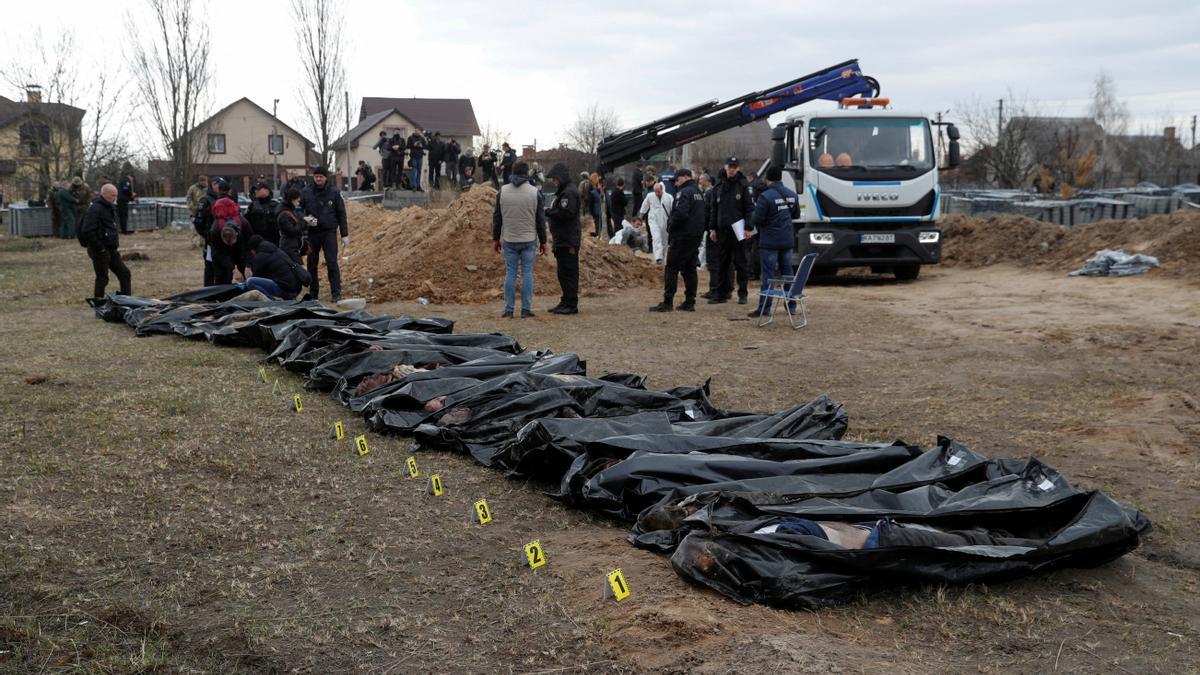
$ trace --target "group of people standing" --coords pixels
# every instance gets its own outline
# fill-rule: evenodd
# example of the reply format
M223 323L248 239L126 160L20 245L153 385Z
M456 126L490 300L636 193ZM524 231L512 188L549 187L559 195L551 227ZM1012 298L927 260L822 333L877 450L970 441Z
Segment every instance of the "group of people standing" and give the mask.
M491 182L496 189L511 180L517 155L507 142L498 153L486 145L478 158L472 148L463 149L456 139L443 140L440 132L427 133L417 128L405 138L398 128L390 134L385 130L380 130L378 140L373 147L379 154L381 165L380 187L424 192L423 184L435 189L442 189L443 173L453 189L465 189L475 182ZM374 190L375 172L365 161L360 161L356 172L359 190Z
M283 200L275 200L271 186L261 182L253 187L253 198L244 213L224 178L200 176L194 189L200 193L193 209L193 227L203 242L204 286L239 282L273 297L295 299L308 287L307 297L318 300L320 284L318 274L322 254L325 259L332 301L340 302L342 289L339 262L339 235L342 248L349 245L348 226L344 198L330 179L327 167L319 167L313 171L311 185L289 182L283 190Z

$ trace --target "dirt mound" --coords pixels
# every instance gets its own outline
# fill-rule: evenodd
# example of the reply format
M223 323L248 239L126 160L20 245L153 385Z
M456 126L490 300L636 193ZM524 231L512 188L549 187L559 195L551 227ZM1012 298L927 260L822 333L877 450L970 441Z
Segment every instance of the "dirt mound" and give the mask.
M374 205L346 204L353 238L342 267L347 293L376 302L395 300L412 301L421 296L438 303L474 304L487 302L502 296L504 258L492 249L491 224L496 192L487 186L477 186L445 207L412 207L393 212ZM651 261L635 256L627 247L611 246L585 235L580 258L580 293L586 297L604 296L629 287L661 285L661 271ZM556 264L550 253L535 260L535 290L540 293L558 292Z
M942 221L943 241L943 261L946 265L983 266L1004 262L1067 272L1079 268L1085 260L1101 249L1118 249L1155 256L1163 266L1157 273L1200 282L1200 211L1181 211L1173 214L1134 220L1110 220L1072 227L1051 224L1016 215L998 215L985 219L951 216Z

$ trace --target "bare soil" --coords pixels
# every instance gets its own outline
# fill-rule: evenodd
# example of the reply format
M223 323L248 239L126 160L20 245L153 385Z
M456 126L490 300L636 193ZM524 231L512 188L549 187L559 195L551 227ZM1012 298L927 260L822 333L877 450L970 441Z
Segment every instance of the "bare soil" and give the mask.
M542 498L538 485L508 480L457 455L418 453L422 472L440 471L448 490L440 499L425 494L423 481L403 477L408 439L372 435L364 458L327 433L339 418L357 435L364 425L326 397L306 393L302 415L286 408L300 380L271 367L283 392L257 381L258 353L169 338L134 339L128 327L98 322L80 302L90 289L90 263L74 242L0 241L0 602L0 670L311 672L609 672L1198 672L1200 647L1200 309L1194 285L1166 270L1124 279L1066 278L1064 268L944 266L926 269L915 283L851 276L811 288L811 324L797 333L782 325L754 328L739 305L703 306L694 314L649 315L659 293L641 287L583 301L579 316L500 320L501 305L370 304L372 312L447 315L461 331L510 332L531 348L579 351L593 372L645 372L657 388L712 379L717 405L769 411L827 392L847 405L853 438L931 444L940 432L991 456L1039 455L1084 487L1099 489L1148 513L1158 530L1146 545L1112 564L990 586L907 588L817 613L743 607L677 578L664 557L629 547L622 527ZM199 283L199 256L183 235L142 234L122 242L150 258L131 264L137 294L159 296ZM619 604L601 599L604 573L618 566L627 576L634 596ZM518 548L537 537L550 563L537 573L521 567ZM467 524L470 504L487 497L497 519L485 528ZM537 309L555 303L554 287L539 280Z

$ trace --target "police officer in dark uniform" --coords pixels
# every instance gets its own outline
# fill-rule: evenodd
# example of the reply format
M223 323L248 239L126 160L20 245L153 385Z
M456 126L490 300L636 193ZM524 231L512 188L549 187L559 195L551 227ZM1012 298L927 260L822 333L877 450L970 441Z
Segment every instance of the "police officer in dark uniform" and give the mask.
M762 290L766 292L773 278L788 279L793 276L792 256L795 240L795 228L792 221L799 217L798 200L797 194L782 184L782 169L772 165L767 171L765 188L758 195L753 213L754 224L759 233L759 249L761 268ZM754 319L770 312L771 298L760 295L759 306L748 315Z
M281 240L276 219L276 214L278 207L278 201L273 198L273 191L265 182L257 184L254 188L254 197L245 213L245 220L250 223L255 234L277 246Z
M578 314L579 273L579 250L581 243L580 200L578 189L572 180L566 164L558 163L553 166L547 176L556 186L556 191L552 202L546 213L550 226L550 231L553 241L553 251L557 265L557 273L562 293L560 303L548 312L565 315Z
M332 299L335 303L341 300L341 284L337 238L340 230L343 246L348 245L349 241L345 203L339 190L328 180L329 172L328 167L320 166L313 173L314 182L304 190L302 198L303 211L311 218L308 230L309 253L307 265L311 278L310 294L313 299L318 299L319 283L318 273L321 252L325 256Z
M667 222L667 253L664 275L664 301L649 310L653 312L670 312L676 309L683 311L695 311L695 301L697 290L698 253L701 239L704 235L706 214L704 198L689 169L683 168L675 173L674 179L676 190L675 200ZM674 308L673 301L679 276L683 276L685 291L684 302Z
M718 181L711 191L715 193L712 198L708 227L710 240L718 247L719 283L715 297L709 300L708 304L722 304L732 298L734 275L736 270L738 289L738 304L748 304L748 272L745 251L732 226L742 220L746 238L752 230L751 219L753 205L748 179L740 172L738 158L730 157L726 162Z

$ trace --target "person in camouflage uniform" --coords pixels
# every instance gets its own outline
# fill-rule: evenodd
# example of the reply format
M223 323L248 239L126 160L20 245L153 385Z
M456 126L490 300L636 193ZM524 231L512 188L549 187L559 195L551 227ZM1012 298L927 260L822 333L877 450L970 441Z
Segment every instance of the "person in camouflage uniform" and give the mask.
M65 181L59 183L51 198L57 206L59 212L60 226L58 236L69 239L76 237L76 226L77 222L75 208L75 196L68 190Z
M93 193L89 185L80 176L76 176L71 182L70 192L74 199L74 211L76 223L81 220L84 213L89 207L93 198Z
M190 215L194 219L198 210L200 205L200 201L208 191L208 178L204 175L200 175L197 180L189 189L186 196L186 200Z

